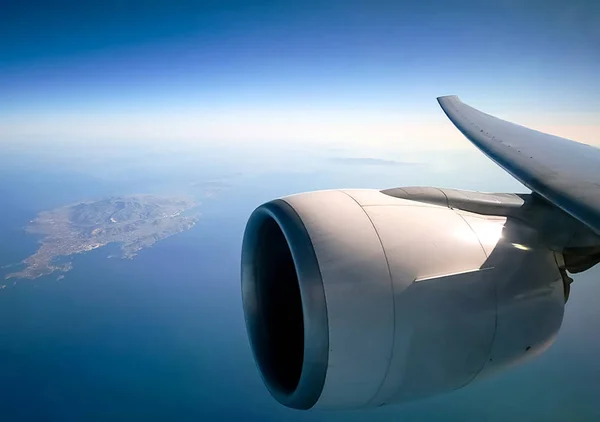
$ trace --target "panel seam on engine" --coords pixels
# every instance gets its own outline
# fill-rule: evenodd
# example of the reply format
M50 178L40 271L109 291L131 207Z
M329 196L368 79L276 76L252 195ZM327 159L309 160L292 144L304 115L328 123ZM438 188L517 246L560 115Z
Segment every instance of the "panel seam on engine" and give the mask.
M477 233L471 225L463 215L458 212L453 208L449 208L451 209L465 222L472 232L477 240L486 258L486 261L489 257L489 256L479 237Z
M371 224L380 243L388 271L389 279L392 295L392 335L393 337L386 369L379 386L374 394L366 403L371 404L381 391L388 376L395 348L396 319L395 296L395 292L393 279L387 255L380 235L373 221L362 205L352 196L345 191L340 190L346 195L354 201L361 209Z
M415 283L441 278L450 277L458 275L465 274L493 269L496 267L485 267L483 268L474 268L469 270L453 272L454 273L447 273L436 275L429 276L419 277L414 280Z
M480 375L484 369L487 363L491 358L496 337L498 329L498 296L497 287L494 287L495 303L494 333L490 344L490 348L487 356L481 367L479 369L472 377L461 386L458 388L462 388L468 385ZM489 256L479 238L479 237L473 228L469 223L464 216L459 213L456 209L451 208L468 226L474 234L478 241L486 258L486 262Z

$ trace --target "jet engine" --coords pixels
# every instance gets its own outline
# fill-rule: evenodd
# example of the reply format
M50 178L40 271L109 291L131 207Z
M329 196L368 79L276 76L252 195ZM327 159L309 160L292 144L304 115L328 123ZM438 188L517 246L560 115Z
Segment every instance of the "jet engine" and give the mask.
M547 245L539 231L520 219L505 215L481 214L438 204L400 198L375 190L333 190L305 193L271 201L258 207L249 219L244 236L242 256L242 290L244 311L251 347L265 385L276 400L292 408L346 409L372 407L425 397L454 390L541 353L552 343L562 322L565 298L560 259Z

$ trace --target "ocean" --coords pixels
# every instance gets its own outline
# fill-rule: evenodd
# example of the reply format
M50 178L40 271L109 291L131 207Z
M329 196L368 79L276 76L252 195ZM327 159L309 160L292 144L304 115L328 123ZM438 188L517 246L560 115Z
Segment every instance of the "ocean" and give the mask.
M74 268L58 282L55 274L34 280L6 281L7 287L0 291L0 419L4 422L21 421L237 421L324 420L347 421L462 421L471 420L600 421L600 405L597 398L600 391L600 319L598 269L576 278L558 339L546 353L530 363L463 390L409 404L355 412L302 412L289 410L274 402L263 386L251 356L242 313L239 279L240 245L246 218L256 205L287 190L318 185L323 182L315 178L279 178L276 187L270 175L235 182L225 194L202 202L202 219L193 229L160 241L131 260L108 258L119 246L113 245L73 257ZM13 170L11 179L1 178L2 214L0 221L0 266L17 262L35 251L37 238L24 234L23 228L37 212L80 199L118 193L119 185L91 178L75 178L59 173L29 175ZM12 270L3 268L0 277Z

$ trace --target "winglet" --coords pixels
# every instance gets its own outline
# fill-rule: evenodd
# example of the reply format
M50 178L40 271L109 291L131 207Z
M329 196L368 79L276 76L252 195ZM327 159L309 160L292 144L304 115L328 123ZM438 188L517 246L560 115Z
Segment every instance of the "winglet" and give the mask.
M437 97L437 99L438 103L442 104L443 101L450 100L460 101L460 98L456 95L444 95L446 96L441 96Z
M447 114L447 109L450 104L462 104L462 103L460 99L457 95L446 95L448 96L443 96L437 97L437 100L439 104L443 111Z

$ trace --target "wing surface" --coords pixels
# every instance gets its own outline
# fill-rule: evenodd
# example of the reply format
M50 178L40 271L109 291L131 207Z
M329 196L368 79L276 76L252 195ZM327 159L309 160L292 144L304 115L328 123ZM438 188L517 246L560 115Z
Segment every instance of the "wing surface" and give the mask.
M452 123L479 149L487 156L506 171L530 189L588 226L600 235L600 149L587 145L527 128L486 114L464 103L456 96L444 96L438 98L438 102Z

